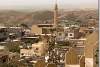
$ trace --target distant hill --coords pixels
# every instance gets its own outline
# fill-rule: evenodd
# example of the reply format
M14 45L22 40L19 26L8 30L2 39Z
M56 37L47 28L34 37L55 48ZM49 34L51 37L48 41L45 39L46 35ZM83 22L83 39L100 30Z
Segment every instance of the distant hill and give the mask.
M79 11L72 11L64 12L64 14L66 18L66 19L75 21L83 23L87 23L89 19L94 19L98 20L98 10L81 10Z
M40 23L42 23L47 20L53 20L53 11L47 11L49 10L44 11L46 10L42 11L28 12L22 11L24 12L20 11L14 11L10 10L12 11L0 11L0 24L11 25L17 25L23 23L30 25ZM81 11L59 11L59 17L60 15L62 19L64 16L65 20L69 20L78 22L85 23L87 22L89 18L94 18L98 20L98 10L85 10L87 11L83 10L79 10ZM62 20L61 18L60 20Z

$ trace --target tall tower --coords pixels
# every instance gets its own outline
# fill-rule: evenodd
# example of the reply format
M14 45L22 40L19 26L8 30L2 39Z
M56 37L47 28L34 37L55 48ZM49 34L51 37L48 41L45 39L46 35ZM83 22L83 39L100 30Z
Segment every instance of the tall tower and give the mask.
M54 12L54 27L56 27L57 23L58 19L57 21L58 11L58 7L57 0L55 1Z

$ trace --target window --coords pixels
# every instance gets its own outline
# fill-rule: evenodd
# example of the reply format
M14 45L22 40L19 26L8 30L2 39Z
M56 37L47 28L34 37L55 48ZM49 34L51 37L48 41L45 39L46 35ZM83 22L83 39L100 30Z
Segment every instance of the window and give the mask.
M39 48L35 48L34 52L38 53Z
M74 37L74 33L68 33L68 37Z
M39 48L36 48L36 50L39 50Z
M69 35L72 36L72 34Z
M68 36L68 33L66 33L65 36Z
M21 55L24 55L24 53L21 53Z
M61 34L63 33L59 33L59 36L63 35Z

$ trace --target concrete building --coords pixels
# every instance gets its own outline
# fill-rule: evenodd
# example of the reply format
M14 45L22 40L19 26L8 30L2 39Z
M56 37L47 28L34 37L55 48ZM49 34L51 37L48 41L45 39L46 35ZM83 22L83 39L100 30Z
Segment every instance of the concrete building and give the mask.
M53 26L55 25L51 24L38 24L38 27L41 28L42 28L42 34L51 34L51 31L49 30L53 29Z
M79 27L68 27L70 28L65 28L64 31L66 34L68 38L77 39L79 38ZM67 35L67 33L68 33L68 34Z
M65 55L65 67L85 67L85 56L83 55L78 56L80 55L78 55L76 50L74 48L70 48L70 49ZM86 65L86 67L87 67L87 66Z
M20 57L31 57L36 55L37 56L41 56L45 54L47 49L47 44L43 42L40 42L32 44L32 48L28 48L26 49L24 48L20 49Z
M75 49L78 55L84 55L85 53L85 43L86 39L84 38L80 38L82 39L70 39L70 42L72 42Z
M9 27L8 26L7 31L9 34L10 35L11 34L15 34L16 37L21 37L21 34L23 29L20 27Z
M97 25L98 23L96 19L89 19L88 24L89 27L96 27L96 23Z
M7 28L3 26L0 26L0 42L5 41L8 37L9 33L7 32Z
M31 33L36 34L34 35L38 35L42 34L42 28L40 28L36 25L32 25L31 29Z
M79 29L78 27L73 28L75 27L63 27L62 30L58 30L57 33L57 41L62 41L72 39L76 39L80 38L80 34Z
M3 63L10 61L9 60L9 51L5 49L5 47L4 46L0 46L0 62Z
M46 53L47 49L47 44L43 42L37 42L39 43L32 44L32 50L33 50L35 55L40 56L44 55Z
M34 51L31 49L20 49L20 57L32 57L34 55Z

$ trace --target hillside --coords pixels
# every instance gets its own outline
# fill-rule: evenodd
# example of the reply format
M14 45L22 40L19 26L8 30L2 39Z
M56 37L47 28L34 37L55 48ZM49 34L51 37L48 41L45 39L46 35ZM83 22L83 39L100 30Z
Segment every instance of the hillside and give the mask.
M53 11L43 10L45 11L37 11L33 12L35 11L31 12L24 12L20 11L22 12L18 11L0 11L0 24L11 25L15 25L23 23L31 25L33 24L42 23L47 20L50 20L50 22L53 18ZM78 11L67 11L65 12L61 11L63 12L59 11L59 16L61 21L64 17L65 20L69 20L82 23L87 23L88 19L93 18L98 20L98 12L99 11L95 10L86 11L88 10L84 11L82 10Z

